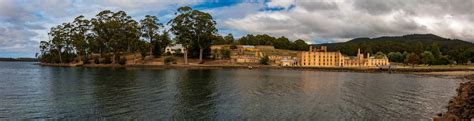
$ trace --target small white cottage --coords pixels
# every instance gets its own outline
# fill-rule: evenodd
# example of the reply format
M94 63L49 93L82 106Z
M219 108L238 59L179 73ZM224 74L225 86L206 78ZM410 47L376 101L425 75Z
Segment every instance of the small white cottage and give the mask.
M168 52L172 54L179 53L184 53L185 50L183 46L181 45L183 44L173 44L175 45L167 46L165 49L165 53L169 53Z

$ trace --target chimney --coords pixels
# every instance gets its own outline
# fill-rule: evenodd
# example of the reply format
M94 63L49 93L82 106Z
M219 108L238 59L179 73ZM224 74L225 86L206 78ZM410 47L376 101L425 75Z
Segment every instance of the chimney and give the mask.
M371 57L370 56L370 53L367 53L367 58Z
M309 52L312 52L312 46L309 46Z

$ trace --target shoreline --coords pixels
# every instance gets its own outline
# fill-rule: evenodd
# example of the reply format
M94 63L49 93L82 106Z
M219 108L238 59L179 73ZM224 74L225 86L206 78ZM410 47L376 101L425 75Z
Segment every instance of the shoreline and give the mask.
M198 64L178 65L174 64L170 65L163 65L141 64L120 65L116 64L64 64L40 63L35 63L35 65L45 66L60 67L76 67L99 68L153 68L172 69L176 68L183 69L273 69L296 70L323 71L338 72L354 72L377 73L410 73L420 75L435 75L458 76L462 76L474 74L474 69L470 68L390 68L392 69L384 68L364 68L342 67L287 67L283 66L261 65L224 65L202 64Z

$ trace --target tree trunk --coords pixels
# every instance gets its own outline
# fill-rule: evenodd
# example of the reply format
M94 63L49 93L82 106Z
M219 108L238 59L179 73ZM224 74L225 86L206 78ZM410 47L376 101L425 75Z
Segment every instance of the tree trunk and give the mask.
M203 62L203 58L202 60L203 56L202 58L203 54L203 48L200 48L199 61L200 64L204 63Z
M150 49L150 57L153 57L153 44L154 46L153 40L150 33L148 33L148 34L150 41L150 46L151 44Z
M150 46L150 57L153 57L153 46ZM152 44L151 43L151 45L152 45Z
M83 49L83 64L87 63L86 62L86 59L88 61L87 57L87 53L85 49Z
M99 59L103 57L103 55L102 48L99 48L99 51L100 55Z
M61 47L60 49L59 47L58 52L60 63L62 63L61 51Z
M184 52L184 64L187 65L188 65L188 60L187 55L188 53L186 49Z

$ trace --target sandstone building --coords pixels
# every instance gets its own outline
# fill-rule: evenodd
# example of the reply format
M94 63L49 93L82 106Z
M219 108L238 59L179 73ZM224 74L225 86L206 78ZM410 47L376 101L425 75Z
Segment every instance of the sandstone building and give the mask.
M385 56L381 58L370 57L370 54L367 54L366 58L360 51L360 49L359 49L356 57L351 57L342 55L339 51L335 52L328 52L326 46L322 46L319 48L315 48L311 46L310 47L309 51L305 52L300 52L298 55L299 60L299 64L297 65L304 67L378 67L385 66L390 64L387 57Z

